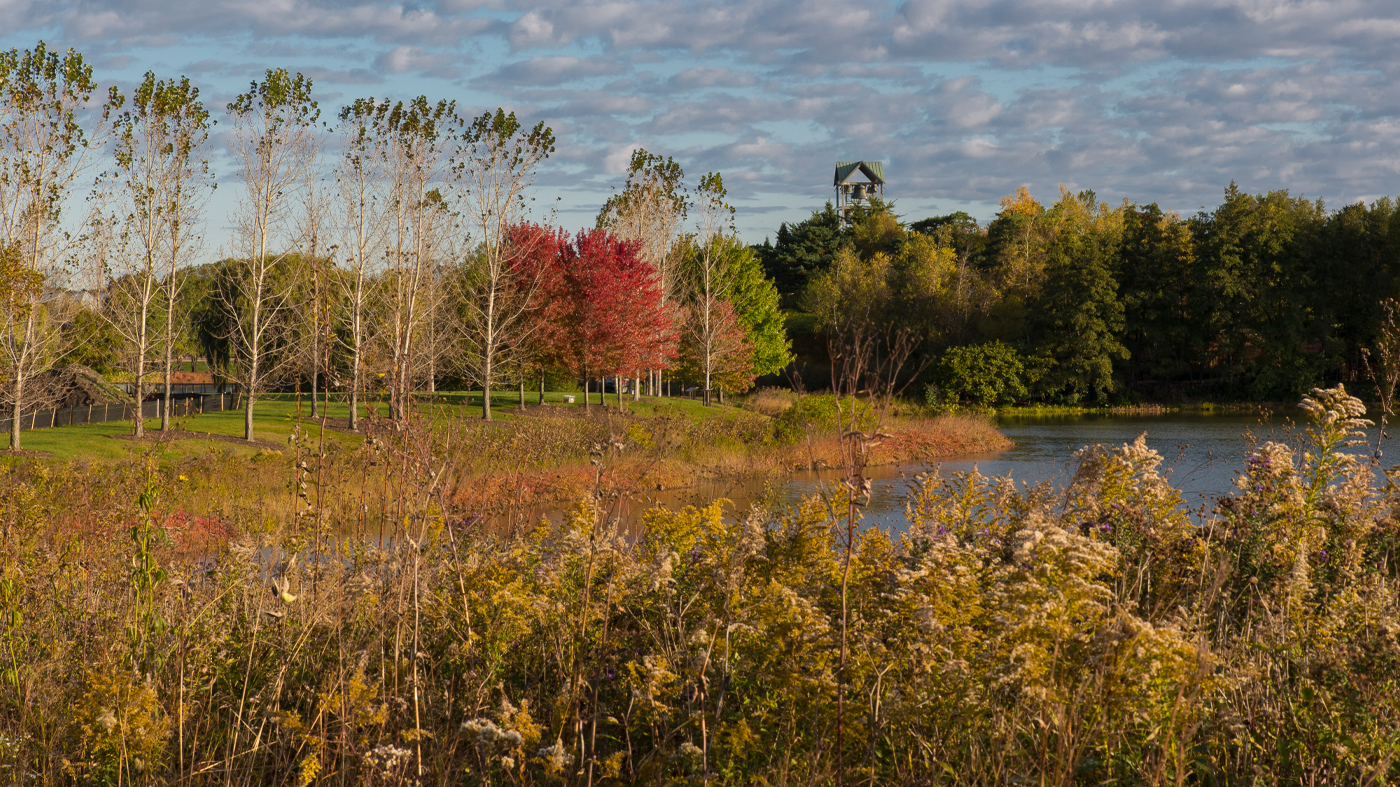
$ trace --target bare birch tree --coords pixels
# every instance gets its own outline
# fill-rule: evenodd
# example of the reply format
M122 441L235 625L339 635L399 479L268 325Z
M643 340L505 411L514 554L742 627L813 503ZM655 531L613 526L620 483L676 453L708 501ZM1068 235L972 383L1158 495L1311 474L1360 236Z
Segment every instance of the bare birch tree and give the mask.
M168 166L163 203L167 216L168 243L163 283L163 294L166 311L164 323L162 364L164 391L161 430L171 430L172 380L176 365L176 347L182 337L177 320L177 308L184 279L178 272L188 266L202 248L204 211L216 185L209 161L209 131L214 122L199 97L199 91L183 75L179 82L170 81L153 85L152 102L164 126ZM142 101L145 83L134 97Z
M133 393L137 408L134 418L134 435L139 438L145 435L143 407L149 370L160 327L153 322L159 309L160 284L157 271L159 252L154 253L143 243L149 239L150 224L135 212L102 217L93 222L91 236L96 256L103 261L107 273L103 303L99 312L122 340L124 366L132 375Z
M598 216L597 227L608 229L622 239L642 242L642 257L655 269L661 289L663 307L675 299L678 287L678 241L689 207L683 182L684 172L674 159L653 154L639 148L633 152L624 189L609 199ZM648 384L654 396L660 393L660 369L649 369Z
M554 132L540 122L527 132L514 115L499 108L495 113L485 113L471 122L460 137L461 145L453 161L452 177L461 190L462 211L477 251L471 256L477 268L466 280L470 282L465 311L476 376L483 386L483 420L491 420L491 391L496 379L512 371L503 357L511 346L523 343L517 332L529 330L526 318L531 309L539 271L515 264L532 251L506 242L510 227L526 215L526 193L535 178L537 167L555 151Z
M189 79L159 80L149 71L132 95L131 105L119 113L114 120L116 169L109 184L117 208L111 232L113 254L108 257L114 279L106 312L129 345L138 403L144 400L148 359L153 349L159 349L163 375L162 430L169 430L175 345L180 337L175 315L182 281L178 273L199 246L201 215L213 187L207 148L211 120ZM108 106L113 111L125 105L124 97L114 95ZM144 436L144 420L137 416L136 436Z
M429 394L437 392L437 379L457 366L460 356L458 349L462 332L456 308L459 294L458 281L452 274L450 261L456 258L457 223L448 205L434 190L427 201L424 254L428 262L424 269L421 290L423 294L423 313L421 338L418 344L415 378L421 378Z
M0 52L0 247L16 265L15 286L7 287L9 305L0 316L0 363L5 374L5 393L11 414L10 449L21 449L20 428L28 382L51 367L58 344L58 335L45 294L48 287L59 286L78 239L61 224L73 187L84 177L93 150L103 138L105 122L87 134L80 114L97 88L91 67L74 49L60 55L41 42L32 50Z
M449 168L452 144L460 126L453 103L443 101L433 106L425 96L383 108L380 132L386 136L387 167L390 228L387 234L385 288L389 321L384 333L391 341L390 399L393 416L401 422L408 418L418 356L416 343L428 327L432 295L428 290L433 270L434 233L446 208L441 192Z
M237 358L231 375L245 391L245 440L254 440L254 409L257 395L278 370L270 365L266 350L284 327L284 311L293 288L281 269L300 244L295 212L298 205L294 192L305 180L307 168L314 167L321 142L318 105L311 97L312 81L301 74L291 75L284 69L268 70L263 82L257 82L227 106L232 118L231 149L239 177L244 186L235 227L242 268L232 288L234 303L226 304L233 318L230 340Z
M328 367L332 290L331 276L333 263L329 257L335 249L327 249L329 196L321 180L321 173L315 166L306 168L305 181L301 194L303 205L299 234L302 244L301 255L303 274L309 278L304 291L308 297L298 305L301 331L298 350L309 378L311 400L310 417L314 419L324 414L318 396L322 386L322 371ZM329 382L325 386L328 401Z
M720 308L720 302L728 300L731 281L727 256L722 253L720 241L726 231L732 233L733 208L725 202L727 194L719 173L709 173L702 178L697 194L697 221L695 242L689 260L688 282L691 304L690 326L697 364L704 380L704 405L710 405L713 378L723 354L733 349L724 338L734 333L734 310Z
M338 279L347 310L347 324L341 342L350 355L349 406L349 428L358 430L360 393L364 385L363 376L368 335L367 322L374 281L374 270L386 229L385 171L387 164L387 139L375 132L381 105L371 98L357 100L342 109L339 116L339 134L343 137L344 151L335 169L337 197L336 221L340 240L338 259L343 267L343 275Z

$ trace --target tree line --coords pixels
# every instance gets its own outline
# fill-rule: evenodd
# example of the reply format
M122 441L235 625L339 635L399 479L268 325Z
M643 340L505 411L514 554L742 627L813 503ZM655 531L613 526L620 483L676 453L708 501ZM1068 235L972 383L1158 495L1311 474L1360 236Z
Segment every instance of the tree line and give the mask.
M77 362L130 377L140 398L159 390L168 402L179 358L203 354L217 378L234 383L244 395L245 437L252 440L258 395L293 385L310 393L313 415L333 390L348 400L354 429L365 395L387 398L391 417L405 419L413 392L447 383L483 389L482 417L490 420L493 390L529 379L629 377L656 394L667 381L741 391L790 360L776 290L763 274L757 253L737 240L721 175L710 172L691 188L674 160L636 151L625 187L601 210L595 228L572 235L530 216L534 179L557 145L553 131L542 122L530 127L502 109L465 117L452 100L361 98L325 114L306 76L272 68L224 108L233 187L238 191L228 256L205 262L215 119L188 78L162 79L150 72L130 94L100 87L83 55L40 44L0 55L0 395L13 415L10 448L20 448L19 414L35 407L34 383L57 364Z
M845 227L830 205L801 222L786 225L756 250L781 293L800 359L816 367L824 363L822 342L809 340L854 314L916 339L931 399L985 404L1031 401L1076 405L1142 401L1290 400L1318 384L1367 381L1368 348L1373 348L1385 316L1383 301L1397 294L1394 272L1400 247L1397 204L1388 198L1331 209L1281 190L1254 196L1230 184L1220 205L1188 217L1141 203L1105 204L1092 191L1062 191L1054 204L1043 205L1023 187L1001 201L1001 209L985 227L963 211L906 223L887 205L875 202Z

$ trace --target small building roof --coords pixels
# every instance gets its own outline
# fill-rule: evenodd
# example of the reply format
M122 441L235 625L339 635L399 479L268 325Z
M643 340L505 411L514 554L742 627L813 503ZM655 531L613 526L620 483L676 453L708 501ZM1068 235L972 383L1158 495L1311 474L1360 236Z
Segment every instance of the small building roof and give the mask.
M882 162L878 161L856 161L852 162L837 162L833 186L849 182L852 175L858 171L862 173L872 182L883 185L885 183Z

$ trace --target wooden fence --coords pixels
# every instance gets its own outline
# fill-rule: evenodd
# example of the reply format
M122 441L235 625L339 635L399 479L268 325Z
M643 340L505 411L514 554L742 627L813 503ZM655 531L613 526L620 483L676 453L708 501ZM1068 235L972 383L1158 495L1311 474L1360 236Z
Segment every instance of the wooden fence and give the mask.
M135 420L137 409L136 403L126 403L60 409L40 410L20 415L21 430L33 430L64 426ZM237 408L239 395L230 393L176 399L172 401L171 414L176 417L209 412L220 412ZM140 410L143 418L160 418L164 399L142 403ZM0 434L7 434L11 430L12 417L0 418Z

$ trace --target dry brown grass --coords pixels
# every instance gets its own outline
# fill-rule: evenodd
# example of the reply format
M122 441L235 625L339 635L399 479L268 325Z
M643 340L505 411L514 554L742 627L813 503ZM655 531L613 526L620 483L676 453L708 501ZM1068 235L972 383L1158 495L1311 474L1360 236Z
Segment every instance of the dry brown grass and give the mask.
M724 425L650 419L613 414L610 421L593 420L607 429L572 432L572 441L600 443L613 435L623 448L604 473L595 470L585 449L558 463L517 460L515 468L505 469L498 464L474 470L459 486L455 502L466 510L489 513L573 500L584 494L635 496L654 491L687 488L702 479L774 477L796 470L841 467L842 461L838 435L826 430L795 443L781 443L764 435L761 420ZM886 430L892 436L872 450L870 465L898 465L928 463L949 456L990 453L1012 446L986 416L957 415L932 418L896 418ZM546 440L552 445L565 430L564 425L548 423L519 434L515 445L526 457L545 454L562 459L564 452L530 448L532 439Z
M771 417L775 417L787 409L793 406L797 399L797 394L790 390L778 388L767 387L757 389L745 397L743 405L746 409Z

